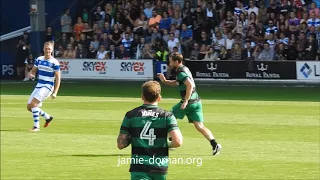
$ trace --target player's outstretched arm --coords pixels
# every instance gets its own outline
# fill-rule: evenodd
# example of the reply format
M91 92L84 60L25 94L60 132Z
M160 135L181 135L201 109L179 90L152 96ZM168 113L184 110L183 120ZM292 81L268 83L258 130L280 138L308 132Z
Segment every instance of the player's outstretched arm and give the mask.
M33 66L33 67L29 73L29 79L34 79L35 78L35 74L36 74L38 68L35 66Z
M161 81L162 82L167 85L172 86L177 86L176 81L177 80L167 80L165 76L163 74L159 73L158 72L158 76Z
M183 139L181 131L179 129L175 129L169 132L171 139L172 139L170 143L168 144L169 148L176 148L181 146L183 142Z
M120 133L117 139L117 145L119 149L123 149L127 147L131 144L130 136L127 134Z
M59 71L55 71L55 84L54 89L52 94L52 98L55 98L59 90L61 81L61 72Z

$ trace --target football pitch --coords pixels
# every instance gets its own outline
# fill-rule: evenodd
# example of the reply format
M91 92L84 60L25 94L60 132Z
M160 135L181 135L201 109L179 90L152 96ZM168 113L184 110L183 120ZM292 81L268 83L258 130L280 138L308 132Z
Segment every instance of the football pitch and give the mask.
M169 166L167 179L176 180L223 179L320 179L320 87L240 86L211 86L203 85L198 87L198 92L202 97L205 119L205 124L213 133L223 148L219 156L213 156L209 142L185 119L177 121L184 138L184 142L182 146L174 151L170 151L170 157L172 161ZM123 160L130 157L131 146L123 150L117 150L116 140L122 120L126 112L141 104L140 91L141 83L91 82L63 82L58 96L55 100L47 99L43 104L42 109L55 117L48 128L41 128L41 132L31 132L27 131L33 126L32 114L26 110L26 103L35 84L31 82L27 83L1 82L1 180L88 180L129 179L129 165ZM177 89L163 86L163 99L159 106L169 110L179 100ZM42 127L45 120L40 119Z

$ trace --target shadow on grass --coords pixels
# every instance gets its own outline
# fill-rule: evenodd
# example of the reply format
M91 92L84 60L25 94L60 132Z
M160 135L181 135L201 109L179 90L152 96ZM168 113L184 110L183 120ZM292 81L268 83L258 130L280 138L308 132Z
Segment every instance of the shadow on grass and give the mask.
M196 87L199 94L202 99L229 100L248 100L271 101L302 101L319 102L320 98L319 94L320 90L320 86L303 86L295 87L281 84L273 85L264 84L264 85L255 84L247 85L222 84L200 85L200 84ZM117 97L140 98L141 90L141 82L122 82L90 81L92 82L84 81L71 83L63 82L58 96L70 96ZM35 82L31 83L25 83L1 84L1 94L6 95L29 95L35 86ZM180 98L179 93L176 88L166 86L162 84L162 96L165 98Z
M23 131L27 132L28 130L23 129L25 130L19 129L1 129L0 132L23 132Z
M65 157L69 156L74 157L115 157L122 156L126 156L130 157L132 155L130 154L75 154L71 155L50 155L46 157Z

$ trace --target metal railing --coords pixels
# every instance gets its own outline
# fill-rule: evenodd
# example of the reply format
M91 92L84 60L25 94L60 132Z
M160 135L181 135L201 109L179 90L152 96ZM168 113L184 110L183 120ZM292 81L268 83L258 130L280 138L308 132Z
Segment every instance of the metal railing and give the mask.
M0 41L3 41L17 37L22 36L25 31L30 32L31 30L31 26L30 26L23 28L6 34L5 34L0 37Z

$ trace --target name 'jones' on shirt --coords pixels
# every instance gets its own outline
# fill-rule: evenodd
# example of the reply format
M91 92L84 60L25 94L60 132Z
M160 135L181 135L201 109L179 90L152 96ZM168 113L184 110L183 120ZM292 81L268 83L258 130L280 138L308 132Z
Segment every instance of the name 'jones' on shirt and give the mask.
M147 110L149 111L142 111L142 115L143 117L150 116L157 118L159 115L160 114L151 110Z

